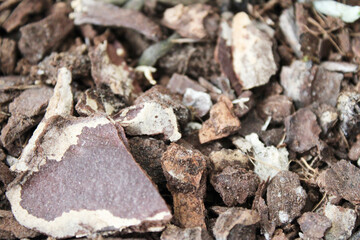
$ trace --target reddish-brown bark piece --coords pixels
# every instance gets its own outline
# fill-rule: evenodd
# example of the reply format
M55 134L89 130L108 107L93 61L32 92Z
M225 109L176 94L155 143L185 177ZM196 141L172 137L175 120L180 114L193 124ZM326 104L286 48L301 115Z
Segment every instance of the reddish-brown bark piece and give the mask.
M140 12L132 9L120 8L114 5L99 1L91 0L77 0L72 2L72 7L74 8L74 12L71 15L76 25L89 24L99 25L107 27L123 27L133 29L139 32L148 38L155 40L157 40L162 36L161 30L158 24L157 24Z
M93 49L91 50L89 54L91 62L91 74L97 87L97 88L108 87L115 94L119 95L129 102L133 101L134 95L134 74L132 68L127 66L126 62L123 59L121 63L113 62L107 50L108 48L108 44L106 41L103 43L98 45Z
M344 76L340 73L327 71L323 68L319 67L316 74L314 81L312 83L311 89L311 93L312 101L320 103L325 103L329 105L334 107L336 104L338 96L340 91L341 81L342 81Z
M20 2L20 3L6 20L3 24L2 27L8 32L10 32L26 23L30 15L40 13L44 10L50 5L50 1L46 0L25 0Z
M0 238L3 239L16 239L33 238L39 235L39 233L32 230L26 228L18 223L11 212L12 211L0 210Z
M205 18L212 12L211 6L203 4L195 4L187 6L180 4L166 10L165 10L163 19L162 20L162 24L178 32L181 36L189 38L200 39L204 38L208 35L205 28L204 23Z
M310 109L302 108L296 112L292 115L287 117L284 122L285 122L286 132L286 137L285 141L288 145L291 150L301 153L309 150L314 147L318 145L319 141L319 135L322 129L318 126L316 116Z
M166 145L164 141L151 138L138 137L134 137L129 139L130 150L135 160L147 173L151 178L158 186L161 184L165 184L166 180L162 169L161 162L161 158L163 154L166 150Z
M184 94L187 88L190 88L197 91L206 92L206 89L196 82L185 75L177 74L179 73L174 73L171 77L167 85L167 88L170 89L171 92L175 93Z
M307 196L305 190L301 187L298 175L292 172L288 171L280 171L271 181L267 189L267 202L269 209L269 215L271 220L274 221L277 226L285 225L292 222L293 219L301 215L301 211L305 204Z
M351 202L356 205L360 203L360 169L355 166L348 161L342 160L331 166L331 168L321 173L317 180L318 185L328 193L328 194L343 198Z
M268 97L261 102L258 107L259 113L260 116L265 119L269 117L271 117L271 121L275 123L282 123L287 116L291 115L293 108L292 102L290 98L286 96L282 95L273 95Z
M220 194L224 202L228 206L234 206L238 204L242 204L246 201L248 197L254 196L260 181L257 175L251 171L246 170L237 166L229 166L219 173L215 174L211 176L211 183L214 187L216 191Z
M310 62L294 61L289 67L285 66L282 67L280 78L280 82L284 89L284 95L290 97L294 102L296 107L300 108L310 104L311 100L311 84L315 75L312 72L312 66Z
M198 150L188 149L178 144L172 143L162 157L162 166L167 182L167 186L173 196L174 216L174 220L177 225L181 227L190 228L197 227L206 228L205 219L206 210L203 201L206 189L206 166L207 162L205 156L201 154Z
M16 52L17 48L16 47L16 43L14 40L7 38L0 38L0 71L5 74L8 75L13 73L15 67L16 61Z
M214 236L219 240L230 240L243 239L256 240L256 230L260 221L260 216L257 211L241 208L230 208L224 212L220 214L216 221L213 231Z
M71 20L63 13L54 13L43 19L39 21L34 23L28 24L20 29L21 37L18 44L19 49L22 54L28 61L32 63L36 63L40 60L51 50L55 49L62 41L73 29L74 25L72 20Z
M47 83L55 85L57 77L57 71L62 67L66 67L71 71L73 79L78 79L85 78L90 76L90 58L89 58L86 45L77 46L77 47L66 52L57 53L55 52L51 53L51 55L47 57L37 65L32 66L30 70L30 74L31 78L36 80L41 79Z
M28 89L23 92L9 105L9 109L11 116L6 126L2 129L1 134L1 139L2 145L6 147L12 143L21 136L21 135L40 122L42 118L48 103L53 93L52 89L48 87L42 87L40 88Z
M79 118L54 116L47 120L40 139L36 144L36 150L33 154L33 162L42 159L37 172L30 171L26 176L26 180L12 186L7 193L8 198L17 219L21 224L52 236L61 238L73 236L80 236L93 234L98 231L120 231L129 227L134 231L151 231L151 228L160 230L170 219L171 215L165 203L152 183L144 174L131 155L116 126L105 117L97 117Z
M210 113L210 118L204 122L202 127L199 132L199 139L201 144L214 140L226 137L235 132L240 128L240 122L238 118L234 115L233 110L233 105L231 101L226 96L221 96L216 104L211 108Z
M318 213L310 212L306 212L297 220L304 235L303 238L306 239L313 239L315 240L324 238L325 231L331 227L331 221L325 216L321 215Z

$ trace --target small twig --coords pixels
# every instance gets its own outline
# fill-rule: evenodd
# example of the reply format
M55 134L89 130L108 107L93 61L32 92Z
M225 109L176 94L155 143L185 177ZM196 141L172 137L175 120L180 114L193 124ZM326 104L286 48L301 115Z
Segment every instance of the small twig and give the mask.
M322 198L318 204L312 209L312 212L314 212L322 203L325 199L327 195L327 193L325 192Z
M338 51L341 55L345 55L345 54L338 45L328 32L324 29L323 29L321 25L312 18L310 17L307 19L309 23L317 27L324 35L325 36L329 38L329 40L332 44Z
M16 86L12 86L4 87L0 86L0 90L4 90L2 91L9 90L24 90L34 88L38 88L42 85L20 85Z

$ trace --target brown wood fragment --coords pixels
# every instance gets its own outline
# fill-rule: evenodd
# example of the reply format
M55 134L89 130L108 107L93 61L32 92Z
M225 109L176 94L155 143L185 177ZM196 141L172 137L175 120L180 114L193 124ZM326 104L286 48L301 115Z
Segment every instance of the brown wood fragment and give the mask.
M306 212L297 220L304 235L305 240L306 239L322 239L327 229L331 227L331 222L327 217L322 215L318 213L308 212Z
M360 190L358 186L360 185L360 170L350 162L345 160L342 160L331 166L331 168L321 173L317 180L318 185L323 189L329 194L343 198L351 202L356 205L360 203Z
M236 205L245 203L248 197L254 196L260 181L258 176L251 171L241 168L238 166L228 166L219 173L217 173L211 176L211 183L215 189L220 195L226 205L231 207Z
M21 36L19 43L19 49L22 54L28 61L32 63L36 63L40 60L51 50L55 49L61 42L73 29L73 21L68 18L65 14L61 13L54 13L43 19L37 22L31 23L20 28Z
M182 37L198 39L201 39L207 36L208 34L206 31L204 24L204 20L212 11L211 6L203 4L198 3L193 5L185 6L182 4L176 5L175 7L169 8L164 12L164 16L162 20L162 24L168 27L177 31Z
M11 212L12 211L0 210L0 238L3 239L16 239L33 238L39 235L39 233L35 231L26 228L18 223Z
M197 227L206 228L205 221L205 215L206 211L203 200L206 189L206 158L198 150L188 149L178 144L172 143L162 157L162 166L167 182L167 186L173 196L174 208L174 221L181 227L190 228Z
M16 7L12 13L3 24L2 27L8 32L10 32L23 25L26 23L30 15L40 13L48 7L49 7L50 3L48 0L25 0L20 2L20 4Z
M302 108L296 112L292 115L287 117L285 120L286 133L286 137L285 141L288 145L291 150L301 153L309 150L319 144L319 136L321 129L317 122L316 116L310 109Z
M117 7L117 6L100 1L90 0L77 0L72 2L72 7L74 8L74 12L71 15L76 25L89 24L99 25L103 26L112 27L124 27L133 29L141 33L150 39L157 40L161 37L162 33L160 28L158 24L157 24L140 12L135 10L122 8Z
M11 116L7 124L1 131L1 137L0 137L2 144L6 147L12 143L28 130L33 127L40 122L49 101L49 100L53 93L53 89L46 87L36 88L26 90L23 92L10 104L9 109Z
M240 129L240 122L238 118L234 115L233 110L233 105L231 101L225 96L221 96L216 104L211 108L210 113L210 118L204 122L202 127L199 132L199 139L201 144L225 137L226 137Z
M238 239L243 239L256 240L256 230L260 221L260 217L257 211L241 208L230 208L224 212L220 214L216 221L213 231L214 235L215 235L216 239L229 239L233 240Z
M285 225L292 222L293 219L301 214L301 210L305 205L307 194L300 184L299 178L297 174L289 171L281 171L273 178L269 184L267 191L267 202L269 209L269 215L271 220L274 221L277 226Z
M12 75L15 67L17 54L16 53L17 50L16 43L14 40L7 38L0 38L0 71L7 75Z

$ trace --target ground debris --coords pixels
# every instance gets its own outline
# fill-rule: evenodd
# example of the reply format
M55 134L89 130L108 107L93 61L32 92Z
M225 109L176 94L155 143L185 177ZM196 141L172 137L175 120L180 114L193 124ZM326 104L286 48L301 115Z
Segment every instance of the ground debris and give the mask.
M180 227L189 228L197 227L206 228L205 221L205 217L206 211L203 200L206 190L206 175L207 161L204 155L201 154L198 150L188 149L183 146L174 143L173 142L162 156L162 166L167 182L167 186L173 197L174 213L174 217L173 221Z
M344 91L346 92L341 92L337 100L337 106L336 106L339 113L340 127L341 131L345 134L345 136L355 135L359 133L358 127L360 120L359 114L360 110L359 106L360 98L360 93L359 93L352 91Z
M316 240L319 239L319 240L323 238L326 231L328 229L332 226L331 222L327 217L322 215L318 213L306 212L299 218L298 218L297 222L299 223L301 230L303 234L303 239L312 239Z
M7 38L0 38L0 71L3 73L8 75L13 73L15 68L17 53L17 44L14 40Z
M260 217L257 211L238 207L239 208L229 208L224 212L220 214L216 221L215 225L213 229L213 233L216 239L217 240L234 240L239 238L243 239L256 240L256 231L258 224L260 221Z
M9 111L11 115L6 126L3 127L1 131L1 141L3 146L7 147L13 143L17 139L27 131L38 124L42 118L48 103L53 93L52 89L48 87L42 87L36 88L28 89L21 93L9 106Z
M176 94L172 94L168 89L160 85L157 85L148 90L137 98L134 102L134 104L139 104L143 103L152 102L153 101L163 105L165 107L171 107L174 111L178 120L179 124L182 126L186 125L189 121L190 113L189 109L182 103L181 98L181 97Z
M197 3L199 4L194 4L186 6L182 4L177 5L171 8L169 8L164 12L164 16L162 20L162 24L169 28L170 28L178 32L181 36L186 38L201 39L207 36L208 34L205 27L204 23L206 17L212 13L211 6L203 4Z
M30 78L37 80L41 80L49 84L55 85L57 77L57 71L62 67L66 67L71 71L73 79L75 80L88 77L90 76L90 59L88 55L88 50L86 45L82 44L82 45L76 47L75 49L65 52L58 53L54 52L43 60L37 65L32 66L30 70Z
M331 106L335 106L340 90L341 81L343 80L343 74L335 72L332 72L328 71L321 67L319 67L316 74L314 81L312 83L311 90L311 94L313 102L324 103L325 103Z
M351 147L349 150L348 156L350 160L357 161L360 157L360 137L358 134L356 140L356 141Z
M159 186L163 185L166 181L162 168L161 163L161 158L166 150L166 145L164 141L146 137L133 137L128 140L129 142L130 150L135 160L146 172L150 177L153 181L155 183Z
M211 152L209 156L212 167L215 172L217 172L221 171L227 167L230 166L239 166L243 168L249 168L250 164L249 157L240 150L236 149L235 150L231 149L226 149L224 148L219 151L215 151Z
M112 26L119 27L124 27L133 29L141 33L145 36L151 39L156 40L160 38L162 34L161 30L158 24L157 24L140 12L135 10L130 9L120 8L112 4L106 3L105 1L85 0L74 0L71 5L75 11L70 15L76 25L87 24L91 24L112 27ZM131 17L132 21L128 21Z
M238 166L228 166L218 173L212 175L210 180L215 189L220 195L226 205L231 207L236 205L245 203L248 197L254 196L260 181L258 176L252 172Z
M59 46L59 45L64 39L73 29L74 25L72 21L67 17L65 13L59 12L54 12L54 13L43 19L37 22L31 23L24 26L20 28L21 37L18 43L18 46L21 53L30 63L36 63L40 60L51 50L53 50Z
M358 187L360 183L360 169L355 166L350 162L345 160L342 160L331 166L331 168L321 173L317 180L318 185L328 193L328 194L346 199L356 205L360 203L360 190Z
M234 16L232 24L232 44L233 50L232 54L233 58L233 67L236 74L242 85L245 89L249 89L266 84L270 79L271 76L277 72L277 68L272 50L272 43L270 37L264 32L257 28L256 24L250 20L249 16L246 13L242 12Z
M190 239L193 240L203 240L202 235L202 231L201 227L187 228L183 229L178 227L174 225L168 225L165 230L162 234L160 238L162 240L186 240Z
M89 53L90 58L91 62L91 74L97 87L101 88L105 86L110 88L113 93L123 97L126 101L131 102L134 97L134 80L134 76L132 68L127 66L125 60L118 64L113 62L112 61L108 52L108 43L105 41L104 43L100 44L94 49Z
M285 225L292 222L293 219L301 215L301 211L305 205L307 194L303 188L301 187L298 175L292 172L288 171L280 171L270 182L267 191L267 202L269 209L269 215L271 220L274 221L277 226Z
M311 84L315 76L312 73L312 66L311 62L295 61L289 66L283 66L281 72L280 78L280 82L284 89L284 94L289 97L294 101L296 107L303 107L307 105L311 102Z
M258 111L260 116L264 119L271 118L271 122L278 123L283 123L284 119L292 113L293 109L292 101L289 97L282 95L271 95L263 100L258 106Z
M26 1L21 1L19 5L15 8L11 14L5 21L2 25L3 28L8 32L10 32L21 26L26 23L30 15L34 14L38 14L50 6L50 1L46 0L24 0Z
M234 115L233 110L233 105L231 101L226 96L221 96L216 104L211 107L210 114L210 118L204 122L202 127L199 132L199 139L201 144L225 137L226 137L235 132L240 128L240 122L238 118Z
M280 172L284 170L288 170L289 164L288 156L288 152L285 148L281 148L277 149L276 147L272 146L265 147L263 143L259 140L258 136L254 133L246 136L245 139L245 144L250 142L251 150L250 150L253 154L254 172L259 176L261 180L265 181L272 178Z
M333 205L329 203L325 206L324 211L324 213L327 218L330 219L332 225L330 229L326 232L325 237L326 240L330 240L347 239L351 236L353 228L354 228L356 219L356 214L354 210Z
M285 120L286 133L286 137L285 141L289 146L290 149L296 152L302 153L311 149L319 144L319 135L322 129L318 126L316 116L312 111L306 108L301 108L292 115L287 117Z
M171 77L167 85L167 87L171 92L175 93L184 94L188 88L192 89L196 91L205 92L206 90L205 88L195 81L191 79L185 75L177 74L179 73L174 73Z
M103 116L97 116L85 118L77 118L70 116L72 108L72 96L70 88L71 74L66 68L60 68L57 84L43 120L38 126L28 144L25 148L20 160L12 168L21 173L9 188L6 194L16 218L21 224L27 227L57 238L92 235L99 231L121 231L130 227L132 231L160 231L171 218L169 209L153 184L142 171L133 158L128 149L128 145L122 128ZM77 195L81 190L83 198ZM54 145L54 139L60 143ZM141 202L133 200L142 198Z
M18 223L14 217L11 211L1 210L0 211L0 238L3 239L16 239L33 238L41 234L38 233L38 232L28 229Z

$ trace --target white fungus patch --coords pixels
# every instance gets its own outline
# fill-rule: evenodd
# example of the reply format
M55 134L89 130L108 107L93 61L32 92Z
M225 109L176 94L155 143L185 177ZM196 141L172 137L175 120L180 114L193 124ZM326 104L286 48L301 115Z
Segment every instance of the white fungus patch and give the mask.
M288 158L288 152L285 147L279 149L273 146L265 147L263 143L259 139L257 133L253 133L244 137L252 146L254 157L254 162L255 166L254 171L260 178L260 179L265 181L269 178L273 178L277 173L284 170L288 170L289 161Z
M289 220L289 216L287 212L283 211L279 211L279 219L282 224L283 222L283 224L288 222Z

